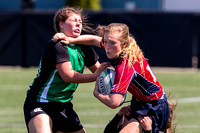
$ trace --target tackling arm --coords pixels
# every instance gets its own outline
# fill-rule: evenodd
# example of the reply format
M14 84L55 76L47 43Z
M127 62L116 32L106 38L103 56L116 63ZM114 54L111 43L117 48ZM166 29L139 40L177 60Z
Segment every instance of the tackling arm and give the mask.
M73 70L71 64L71 62L67 61L69 62L63 62L56 65L56 67L61 77L65 82L78 83L83 83L92 82L96 80L96 79L107 66L108 68L109 64L107 63L102 63L98 68L93 74L82 74Z
M100 43L102 39L102 37L94 35L80 35L80 36L76 38L68 37L63 33L56 33L52 40L55 41L57 41L61 39L61 42L65 44L75 43L76 44L91 45L95 46L100 47Z

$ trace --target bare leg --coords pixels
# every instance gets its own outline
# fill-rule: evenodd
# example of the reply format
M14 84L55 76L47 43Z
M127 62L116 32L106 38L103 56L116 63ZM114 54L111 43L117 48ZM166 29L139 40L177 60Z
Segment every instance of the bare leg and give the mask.
M30 133L45 133L43 132L48 133L52 133L52 122L49 116L45 114L40 114L38 115L37 115L31 119L28 125L28 126Z
M142 130L138 121L133 118L130 120L129 121L125 127L119 132L121 133L141 133L142 131Z

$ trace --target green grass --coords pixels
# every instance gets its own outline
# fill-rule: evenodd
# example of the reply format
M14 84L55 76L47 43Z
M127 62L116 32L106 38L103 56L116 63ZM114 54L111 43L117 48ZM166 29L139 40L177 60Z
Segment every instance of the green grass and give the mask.
M27 133L26 127L24 122L23 109L23 104L29 84L31 83L37 72L37 68L26 68L28 69L20 68L1 68L0 71L0 133ZM200 72L193 72L178 71L174 72L172 71L166 72L158 71L160 72L154 71L156 76L166 91L170 91L172 96L179 102L177 108L176 113L177 133L200 133L200 101L193 102L189 103L185 103L178 100L181 98L200 97L200 81L199 83L200 76ZM73 101L75 111L77 112L79 116L81 121L88 133L102 133L105 126L112 118L119 109L110 109L104 105L94 98L93 93L94 83L90 83L88 84L80 84L76 92L75 92ZM128 101L131 97L129 94L127 99ZM128 103L124 104L128 106Z

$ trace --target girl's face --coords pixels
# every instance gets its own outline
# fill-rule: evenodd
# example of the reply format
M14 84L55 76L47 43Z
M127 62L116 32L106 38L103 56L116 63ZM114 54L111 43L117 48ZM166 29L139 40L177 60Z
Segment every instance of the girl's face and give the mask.
M82 29L82 20L80 16L81 15L75 14L71 14L71 16L67 18L68 19L64 22L60 22L60 26L61 32L63 32L66 36L75 38L79 36L80 36Z
M105 32L104 36L104 40L102 41L104 41L104 45L107 57L110 59L117 58L119 54L119 51L120 53L122 49L121 46L121 41L118 40L121 35L121 33L117 32L112 33L108 32Z

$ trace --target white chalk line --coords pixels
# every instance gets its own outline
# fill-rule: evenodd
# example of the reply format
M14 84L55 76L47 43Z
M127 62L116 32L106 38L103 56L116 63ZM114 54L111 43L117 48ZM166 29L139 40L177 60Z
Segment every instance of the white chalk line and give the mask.
M25 124L21 123L7 123L9 124L0 123L0 127L4 127L4 128L8 127L13 128L11 127L25 128L26 127ZM200 129L200 125L177 125L177 127L175 128L180 129ZM105 128L106 124L84 124L82 125L86 128Z
M191 103L200 102L200 97L192 97L190 98L182 98L178 99L178 103Z
M192 97L190 98L184 98L178 99L178 103L191 103L200 102L200 97ZM0 123L0 127L25 127L25 123ZM84 127L89 128L103 128L105 127L107 123L105 124L90 124L86 123L88 124L83 124ZM177 128L187 128L191 129L196 128L200 128L200 125L177 125ZM85 112L77 112L83 115L87 114L88 116L88 114L91 115L95 115L101 113L99 112L89 112L91 113ZM109 112L105 114L103 115L108 115L109 113ZM101 114L103 114L102 111Z

